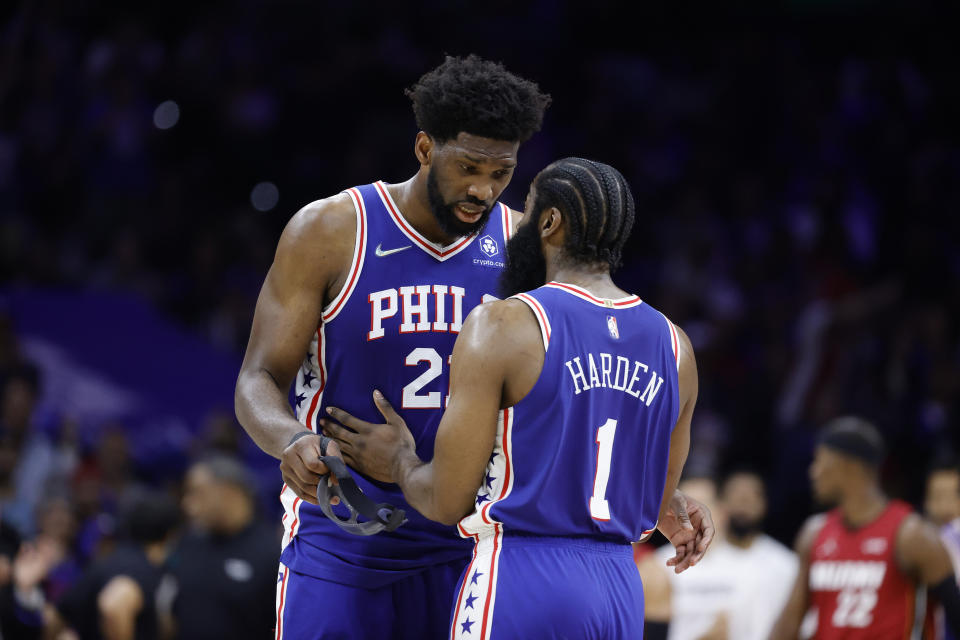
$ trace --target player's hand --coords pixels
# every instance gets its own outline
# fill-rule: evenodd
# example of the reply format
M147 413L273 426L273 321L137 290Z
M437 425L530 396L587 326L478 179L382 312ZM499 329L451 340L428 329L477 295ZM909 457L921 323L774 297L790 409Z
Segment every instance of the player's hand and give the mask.
M680 573L698 563L702 558L714 537L715 529L711 513L704 504L684 494L678 490L674 494L670 501L665 518L658 524L658 528L668 539L676 550L675 556L667 560L667 566L673 566L676 573Z
M336 407L328 407L327 412L333 420L326 419L320 420L323 432L334 439L339 446L344 460L357 470L376 480L384 482L398 482L397 473L398 463L402 455L415 455L415 441L404 421L395 411L392 406L378 390L373 395L375 404L387 423L382 424L374 424L356 418L350 414Z
M327 475L330 471L321 460L320 439L319 435L299 437L282 452L280 468L284 482L293 490L300 499L315 505L319 505L317 494L318 483L327 479L321 480L321 476ZM332 455L342 457L336 442L330 442L327 447L326 455ZM335 496L330 500L331 504L339 504L339 499Z

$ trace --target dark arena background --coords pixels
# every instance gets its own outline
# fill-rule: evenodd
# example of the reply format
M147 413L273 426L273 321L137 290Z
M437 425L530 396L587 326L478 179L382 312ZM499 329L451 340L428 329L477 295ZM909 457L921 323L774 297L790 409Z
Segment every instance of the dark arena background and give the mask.
M250 475L258 515L280 537L278 462L260 452L235 421L233 391L258 293L285 223L303 204L376 179L397 183L413 175L416 126L404 89L449 54L477 53L535 81L554 98L541 132L521 148L519 168L502 200L520 209L532 176L555 158L574 155L607 162L623 171L637 199L637 222L616 282L662 310L689 334L698 358L700 389L685 476L717 476L745 465L762 473L770 497L765 531L789 546L806 516L815 512L807 473L818 429L832 417L854 413L875 423L891 451L881 473L885 490L923 510L927 469L960 447L960 42L952 3L800 0L669 14L605 2L307 2L111 3L11 0L0 8L0 513L7 545L0 578L7 585L18 540L55 539L59 549L40 585L52 604L123 536L122 511L127 496L158 490L183 505L185 474L194 461L216 452L238 457Z

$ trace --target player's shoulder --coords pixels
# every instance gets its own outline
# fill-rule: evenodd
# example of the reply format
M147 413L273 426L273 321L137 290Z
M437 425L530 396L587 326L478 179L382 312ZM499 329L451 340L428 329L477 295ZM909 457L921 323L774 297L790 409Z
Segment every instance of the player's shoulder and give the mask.
M356 224L356 215L353 201L350 195L345 191L330 197L316 200L306 205L293 215L287 225L287 230L297 237L311 237L318 234L342 232L348 230L352 231Z
M536 326L536 322L525 303L515 298L509 298L504 300L493 300L477 306L469 314L464 326L466 331L468 323L473 330L487 334L495 335L509 328L515 329L531 322Z
M322 258L328 256L338 257L351 254L356 234L357 217L352 198L344 192L339 194L312 202L303 207L290 218L281 236L277 251L278 258L288 256L309 260Z
M474 308L469 314L463 325L457 344L471 350L477 356L490 356L511 358L526 357L534 350L543 350L539 325L528 307L522 301L512 298L504 300L496 300L484 303ZM497 349L491 349L494 344Z
M935 525L924 519L914 511L911 510L905 514L900 522L896 532L896 543L898 548L905 548L914 545L923 545L940 541L940 532Z
M516 231L519 225L524 220L524 212L513 208L502 202L501 203L506 210L509 221L509 226L510 236L512 237Z
M829 517L829 513L818 513L807 518L800 530L795 543L795 551L801 555L807 555L815 543L817 538L828 522Z

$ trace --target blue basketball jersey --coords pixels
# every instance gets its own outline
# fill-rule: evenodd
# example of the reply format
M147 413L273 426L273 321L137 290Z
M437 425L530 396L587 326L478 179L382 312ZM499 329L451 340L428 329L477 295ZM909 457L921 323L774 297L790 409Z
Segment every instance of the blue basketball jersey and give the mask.
M379 388L405 419L415 439L419 457L432 459L435 436L449 392L449 359L466 314L482 302L492 300L504 263L505 245L510 233L510 211L497 202L483 230L443 248L428 241L403 218L382 181L348 190L357 212L357 226L354 259L343 291L326 307L297 379L295 402L298 419L314 432L326 406L335 405L366 421L383 422L372 400L372 391ZM306 575L360 587L380 587L426 566L469 557L469 546L449 527L427 520L409 506L397 485L376 482L353 472L361 488L374 502L388 502L405 509L409 521L396 531L363 538L342 531L314 506L300 500L285 486L280 497L285 508L282 562L292 570ZM334 508L343 518L349 514L343 506Z
M670 439L679 411L677 331L665 316L634 296L616 300L598 299L582 288L555 282L515 297L528 305L539 323L546 353L541 373L531 392L513 407L501 411L494 450L476 501L476 511L459 523L460 534L495 547L502 531L547 536L591 537L625 543L644 539L656 526L667 471Z

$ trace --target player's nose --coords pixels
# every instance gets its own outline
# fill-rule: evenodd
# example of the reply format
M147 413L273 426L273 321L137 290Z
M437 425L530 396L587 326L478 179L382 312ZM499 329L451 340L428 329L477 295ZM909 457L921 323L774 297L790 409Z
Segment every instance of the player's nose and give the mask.
M474 182L470 184L467 192L469 196L488 203L493 199L493 185L489 182Z

